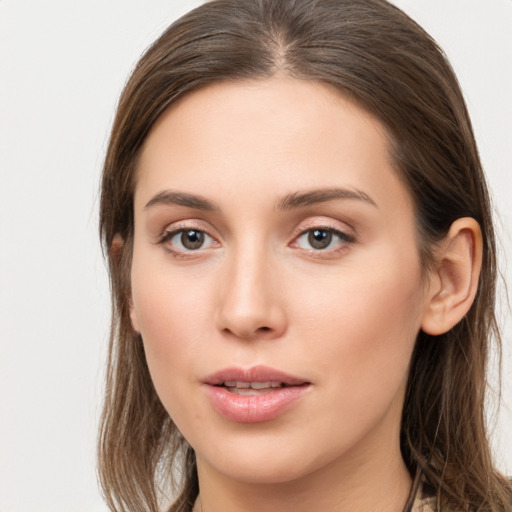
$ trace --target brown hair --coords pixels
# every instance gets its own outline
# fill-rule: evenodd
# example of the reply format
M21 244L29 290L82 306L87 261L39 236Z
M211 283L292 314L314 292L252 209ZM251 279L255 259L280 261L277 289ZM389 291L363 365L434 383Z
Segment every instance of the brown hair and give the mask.
M152 126L169 105L191 91L218 81L272 77L276 72L329 84L376 116L386 127L391 138L390 149L396 168L414 199L420 252L424 269L428 270L432 262L432 249L458 217L474 217L482 228L484 248L483 265L476 298L466 317L446 334L434 338L420 331L412 360L402 420L402 455L412 472L418 466L438 493L438 507L499 512L512 508L511 485L493 468L485 423L486 370L490 341L500 339L494 311L496 276L495 243L489 198L468 113L457 80L442 51L427 33L401 11L384 0L212 0L177 20L144 54L127 83L120 100L105 161L102 186L100 220L101 237L108 255L112 292L112 322L106 392L99 442L100 477L108 504L113 511L157 511L161 487L179 471L176 486L177 498L169 511L190 511L198 492L194 452L179 433L157 397L150 378L140 336L133 331L129 317L129 279L133 233L133 202L137 157Z

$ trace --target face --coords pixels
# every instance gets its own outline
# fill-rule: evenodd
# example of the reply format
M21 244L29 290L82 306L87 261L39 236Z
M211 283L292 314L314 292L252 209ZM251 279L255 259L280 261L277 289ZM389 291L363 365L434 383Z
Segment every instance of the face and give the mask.
M230 478L251 482L288 482L331 467L348 467L355 461L398 450L399 426L408 367L425 304L411 198L391 165L384 128L377 120L325 85L282 77L267 80L217 84L188 95L162 115L146 141L139 164L135 196L135 234L131 277L133 326L142 336L149 369L159 397L180 431L196 451L198 465Z

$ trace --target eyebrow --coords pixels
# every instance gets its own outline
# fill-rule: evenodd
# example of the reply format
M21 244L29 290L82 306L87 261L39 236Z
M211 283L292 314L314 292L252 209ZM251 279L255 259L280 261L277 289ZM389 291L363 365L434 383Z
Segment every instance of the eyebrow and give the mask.
M301 207L309 206L314 204L327 202L340 199L357 200L365 202L375 207L378 207L374 200L365 193L356 189L334 188L325 188L313 190L293 193L285 196L276 203L277 210L288 210Z
M156 205L178 205L200 210L219 212L219 208L207 199L201 196L181 192L163 191L155 196L146 204L144 209L147 209Z
M372 198L365 193L356 189L334 188L324 188L289 194L278 200L275 205L277 210L288 210L341 199L362 201L378 208L378 206ZM156 205L178 205L200 210L216 212L220 211L219 207L207 199L201 196L182 192L164 191L154 196L146 205L144 209L148 209Z

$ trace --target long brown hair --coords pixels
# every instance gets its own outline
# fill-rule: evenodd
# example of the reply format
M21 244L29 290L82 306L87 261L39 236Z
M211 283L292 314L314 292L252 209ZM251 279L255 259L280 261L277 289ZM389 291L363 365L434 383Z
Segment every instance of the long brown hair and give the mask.
M169 511L190 511L198 492L194 452L179 433L157 397L150 378L140 336L133 331L129 318L130 269L133 238L133 199L137 161L141 146L158 117L175 101L191 91L215 82L272 77L276 72L329 84L378 118L387 128L394 165L414 199L420 255L426 272L432 263L432 248L458 217L474 217L482 228L484 248L483 265L476 298L466 317L446 334L434 338L420 331L413 356L403 413L401 436L402 454L411 471L420 466L428 482L437 490L439 508L502 512L512 508L512 492L509 484L493 467L485 423L486 367L491 342L495 339L500 350L500 338L494 311L496 278L495 242L489 197L468 113L456 78L442 51L428 34L401 11L384 0L212 0L177 20L146 52L134 70L120 99L104 167L101 198L100 230L110 269L112 296L112 324L105 399L99 441L99 472L106 499L112 511L158 511L161 491L174 476L177 498Z

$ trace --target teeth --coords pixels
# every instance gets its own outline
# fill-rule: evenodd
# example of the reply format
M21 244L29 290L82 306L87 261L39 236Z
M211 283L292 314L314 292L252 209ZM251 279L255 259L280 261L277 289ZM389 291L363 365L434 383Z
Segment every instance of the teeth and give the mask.
M278 381L254 382L228 381L225 381L224 384L225 387L241 389L247 389L251 388L257 390L269 388L279 388L283 385Z
M275 388L281 387L281 383L279 382L269 381L267 382L255 382L251 383L251 388L254 389Z

